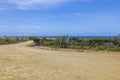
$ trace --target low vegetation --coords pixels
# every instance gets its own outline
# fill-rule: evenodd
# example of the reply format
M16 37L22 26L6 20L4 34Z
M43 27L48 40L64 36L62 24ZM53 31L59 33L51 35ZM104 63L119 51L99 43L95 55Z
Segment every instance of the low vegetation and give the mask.
M46 46L57 49L60 48L65 48L74 49L89 50L93 50L97 51L101 50L114 51L120 51L120 35L115 38L70 38L67 36L60 37L54 38L46 38L30 37L29 39L34 41L35 45L38 46Z
M1 37L0 40L0 45L7 44L14 44L15 43L27 41L29 39L22 37L18 37L14 38L8 37Z

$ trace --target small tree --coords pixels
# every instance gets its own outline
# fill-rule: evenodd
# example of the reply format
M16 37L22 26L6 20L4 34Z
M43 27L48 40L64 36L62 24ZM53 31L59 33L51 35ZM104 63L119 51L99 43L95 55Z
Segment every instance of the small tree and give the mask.
M17 36L16 41L19 41L19 37L18 38Z
M69 41L69 40L68 36L63 36L61 40L61 45L63 48L67 48Z
M36 37L29 37L29 40L33 40L36 46L40 46L41 44L40 43L40 39Z
M10 40L5 34L4 39L5 37L5 42L10 42Z

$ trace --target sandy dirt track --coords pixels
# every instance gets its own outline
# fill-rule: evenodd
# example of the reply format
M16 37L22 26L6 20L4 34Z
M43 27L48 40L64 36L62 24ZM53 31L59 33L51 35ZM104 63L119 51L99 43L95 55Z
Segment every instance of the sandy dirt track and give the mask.
M120 80L120 53L112 52L84 52L66 51L59 51L40 49L27 46L33 42L29 41L27 42L25 42L16 44L4 45L0 46L0 80Z

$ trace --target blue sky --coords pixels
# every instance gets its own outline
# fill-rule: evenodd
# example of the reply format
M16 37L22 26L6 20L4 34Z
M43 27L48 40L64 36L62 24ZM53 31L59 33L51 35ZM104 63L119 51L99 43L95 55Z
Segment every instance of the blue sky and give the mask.
M31 36L29 35L36 36L47 36L66 35L66 34L74 36L99 36L111 36L116 35L120 33L120 0L0 0L0 36L6 35L11 36Z

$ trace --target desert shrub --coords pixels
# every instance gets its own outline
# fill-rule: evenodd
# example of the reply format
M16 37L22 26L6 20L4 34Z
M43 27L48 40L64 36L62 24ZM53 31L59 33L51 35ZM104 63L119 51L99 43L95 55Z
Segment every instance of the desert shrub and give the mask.
M69 41L70 42L74 44L76 44L76 42L79 43L77 42L81 42L79 38L70 38Z
M50 46L54 45L54 42L44 42L44 46Z
M92 42L90 43L95 42L99 42L97 43L102 42L112 42L113 40L112 39L100 38L92 38L88 40L90 41L88 42Z
M111 51L115 51L119 52L120 51L120 47L114 47L110 48L107 48L107 50Z
M89 46L89 41L86 39L81 39L80 46Z
M53 46L48 46L51 48L56 50L57 49L61 48L60 44L59 46L57 45L51 45Z
M116 45L112 42L108 43L104 43L103 46L108 47L114 47Z
M73 49L81 49L81 46L70 45L69 47L68 45L68 48Z
M20 42L27 41L25 40L20 40L20 37L18 41L17 38L12 38L6 37L4 38L0 38L0 45L5 44L11 44Z
M92 46L100 46L101 45L102 46L106 43L112 43L113 41L113 39L101 38L93 38L89 39L89 45Z
M120 45L119 44L120 38L114 38L116 39L112 38L80 38L82 39L78 38L69 38L66 36L62 36L64 37L50 38L44 38L30 37L29 39L34 41L35 45L40 46L40 45L42 46L46 46L57 49L60 48L66 48L75 49L80 50L78 49L82 50L80 49L87 50L93 50L97 51L102 50L108 50L115 51L113 50L119 51L120 47L119 47Z
M97 47L92 47L91 50L98 51L100 50L99 47L95 46Z
M98 46L98 49L101 50L105 50L107 48L104 46Z
M120 33L115 39L114 37L113 43L116 45L120 46Z
M87 50L91 48L91 46L82 46L82 50L83 49Z
M59 45L63 48L67 48L69 44L69 40L67 36L62 36L64 37L59 37L54 40L54 44Z
M34 37L29 37L29 40L34 40L39 38L32 36Z
M19 37L18 38L17 36L16 41L19 41Z
M69 47L68 45L68 48L73 49L75 49L74 45L70 45Z
M6 36L5 41L6 42L10 42L10 38L7 38Z
M33 40L36 46L39 46L40 44L40 39L36 37L29 37L29 40Z

